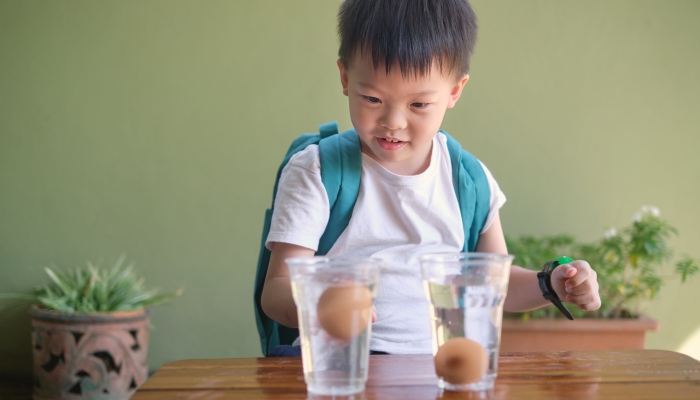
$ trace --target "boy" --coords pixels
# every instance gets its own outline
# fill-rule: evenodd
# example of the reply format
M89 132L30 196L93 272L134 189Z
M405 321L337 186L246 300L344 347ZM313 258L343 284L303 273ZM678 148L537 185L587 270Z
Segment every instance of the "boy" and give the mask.
M339 11L340 46L338 64L343 92L348 98L351 121L360 139L362 158L361 186L349 225L328 253L329 257L376 257L386 261L389 266L380 273L370 350L394 354L432 353L427 301L423 291L417 257L422 254L461 251L466 240L453 181L445 134L438 133L446 109L454 107L467 81L470 58L476 40L476 18L467 0L345 0ZM267 316L287 327L299 326L285 258L313 256L329 219L329 202L321 180L318 146L311 145L292 157L280 178L267 245L272 251L262 295L262 306ZM560 299L586 310L596 310L600 305L596 274L584 260L555 268L551 278L553 287ZM475 251L508 254L498 213L506 198L489 171L481 163L490 191L490 208L477 242ZM531 310L548 304L539 288L536 272L513 266L504 307L507 311Z

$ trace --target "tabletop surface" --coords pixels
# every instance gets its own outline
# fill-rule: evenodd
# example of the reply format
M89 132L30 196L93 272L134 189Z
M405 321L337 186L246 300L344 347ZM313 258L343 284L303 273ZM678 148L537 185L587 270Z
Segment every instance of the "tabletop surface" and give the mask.
M369 376L365 391L353 399L471 399L475 398L506 399L700 399L700 362L683 354L659 350L627 350L613 351L504 353L500 355L498 379L492 392L441 392L437 387L432 357L428 355L370 355ZM178 361L165 364L137 391L131 400L172 399L247 399L324 399L328 397L307 395L301 361L299 357L282 358L208 359Z

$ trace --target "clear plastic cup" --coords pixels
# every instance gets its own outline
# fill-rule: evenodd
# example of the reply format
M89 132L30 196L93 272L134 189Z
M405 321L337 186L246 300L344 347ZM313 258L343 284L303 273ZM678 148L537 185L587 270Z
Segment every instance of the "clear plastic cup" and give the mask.
M426 295L431 305L430 309L434 355L445 342L453 338L465 337L479 343L486 351L488 358L488 370L479 382L467 384L452 384L439 377L438 386L443 389L459 391L468 390L488 390L492 388L497 374L503 307L508 285L510 268L514 256L486 253L448 253L425 255L419 258Z
M289 267L293 293L298 315L304 374L308 392L319 395L346 395L358 393L364 390L368 375L369 350L371 331L371 309L376 293L380 269L385 263L380 260L367 258L341 259L318 256L306 258L294 258L285 260ZM364 302L361 310L349 311L343 309L327 308L338 304L354 304L359 297ZM340 294L340 303L328 301L329 294ZM329 323L340 323L345 330L331 327Z

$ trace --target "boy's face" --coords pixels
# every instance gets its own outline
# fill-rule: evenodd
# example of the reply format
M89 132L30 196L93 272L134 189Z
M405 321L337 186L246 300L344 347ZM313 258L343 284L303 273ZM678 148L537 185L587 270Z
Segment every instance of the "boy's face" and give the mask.
M362 151L393 173L404 175L414 175L423 172L429 166L432 140L438 131L447 108L452 108L459 98L462 90L468 79L468 75L457 78L452 74L441 74L438 64L434 63L429 73L422 77L411 76L406 78L402 76L398 65L394 66L387 76L385 66L375 69L370 57L357 54L347 67L338 61L344 94L348 96L351 121L362 142Z

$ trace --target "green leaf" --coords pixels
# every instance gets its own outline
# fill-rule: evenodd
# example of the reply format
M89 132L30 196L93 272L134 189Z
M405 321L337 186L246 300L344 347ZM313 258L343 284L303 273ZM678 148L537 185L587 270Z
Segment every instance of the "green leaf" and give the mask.
M0 311L1 311L25 305L25 306L29 303L25 300L13 300L11 301L3 302L0 306Z
M63 283L63 279L58 276L54 271L47 267L46 266L45 271L49 276L56 286L66 294L72 293L73 289L64 282Z
M677 262L675 269L677 273L681 274L681 282L684 283L687 278L694 276L700 271L700 266L697 260L695 260L689 256L686 255L682 260Z
M71 313L76 311L75 309L67 304L66 303L65 299L56 298L40 297L38 300L44 307L50 309L63 312Z
M0 304L0 311L18 306L32 302L37 302L37 296L32 294L10 293L0 293L0 300L3 300L2 304ZM5 300L11 300L9 301L3 301Z
M35 295L28 294L12 293L0 293L0 299L24 300L29 301L36 301L36 298L37 299Z
M164 303L179 296L183 293L184 289L180 287L177 291L152 297L142 302L143 306L152 306Z

